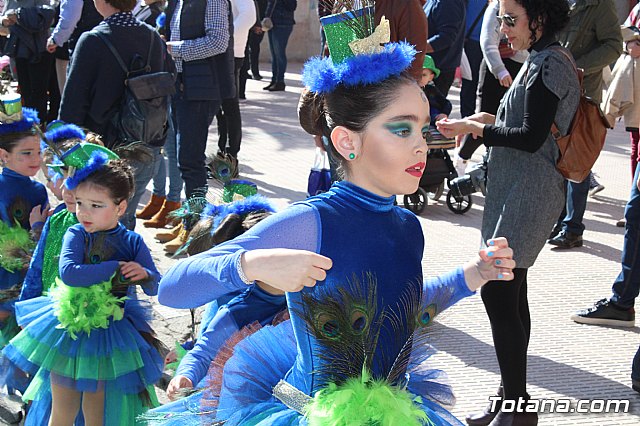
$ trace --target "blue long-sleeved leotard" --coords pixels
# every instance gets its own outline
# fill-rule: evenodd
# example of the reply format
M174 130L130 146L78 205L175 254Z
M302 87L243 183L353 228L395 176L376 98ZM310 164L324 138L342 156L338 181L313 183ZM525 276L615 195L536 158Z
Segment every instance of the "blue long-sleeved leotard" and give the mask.
M117 270L120 261L134 261L140 264L146 271L149 277L142 286L143 291L148 295L152 296L157 294L160 275L154 264L149 251L141 236L127 229L120 223L113 230L88 233L79 223L69 228L65 234L60 257L60 277L66 285L74 287L85 287L109 280ZM130 287L128 294L130 296L135 295L135 287Z
M25 230L30 230L29 217L32 208L39 205L43 208L48 204L48 199L45 187L41 184L26 176L20 174L10 169L5 167L0 175L0 220L14 227L17 221ZM0 267L0 289L7 289L21 282L24 278L26 271L15 271L11 273ZM13 302L8 302L0 305L0 311L13 311Z
M246 286L239 277L236 265L238 257L248 250L275 248L306 250L325 255L332 259L334 265L327 273L327 279L298 293L287 293L287 299L299 351L296 363L285 379L304 392L310 394L323 384L314 378L315 367L321 362L316 355L316 345L305 331L305 326L297 314L302 308L302 293L319 294L332 294L353 277L364 278L365 273L373 273L377 281L377 296L380 309L397 307L403 294L412 289L423 307L438 301L437 312L440 312L460 299L471 294L460 268L440 277L422 282L421 261L424 243L421 228L414 215L393 205L393 197L384 198L370 193L348 182L339 182L330 191L308 202L298 204L263 221L236 239L222 244L208 251L177 263L162 279L159 290L159 301L169 306L180 308L188 308L202 305L226 293ZM376 354L377 359L394 359L398 349L392 341L396 336L381 335Z

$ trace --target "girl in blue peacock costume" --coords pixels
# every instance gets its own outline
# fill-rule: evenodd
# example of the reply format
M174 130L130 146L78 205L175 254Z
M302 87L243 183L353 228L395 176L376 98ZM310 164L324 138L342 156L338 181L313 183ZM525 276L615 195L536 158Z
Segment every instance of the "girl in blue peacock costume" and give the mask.
M30 254L36 244L29 233L32 228L30 221L30 214L33 210L38 219L32 217L34 230L42 226L41 220L48 204L46 189L42 184L31 179L40 170L41 162L40 138L38 137L36 127L39 123L36 111L28 108L20 109L18 97L17 105L0 103L0 163L2 170L0 177L0 348L4 347L19 331L14 314L14 304L25 276ZM0 386L6 387L8 392L12 393L16 390L24 391L26 384L26 377L11 366L5 359L0 358Z
M26 419L26 425L57 424L77 424L84 418L85 424L132 425L139 414L157 403L153 385L161 376L163 361L151 338L145 338L142 329L150 329L142 307L136 296L136 287L140 286L147 295L156 295L159 276L148 249L139 235L123 227L118 221L124 212L133 189L133 175L129 166L108 149L88 143L79 143L59 157L70 170L65 186L74 191L78 224L70 227L64 235L59 263L60 278L49 292L51 302L35 303L36 298L27 306L31 309L20 318L24 328L10 343L3 352L10 360L34 376L22 399L33 401Z
M181 424L185 417L189 417L194 407L199 407L204 388L209 384L206 375L212 363L222 365L229 355L235 342L263 326L279 322L289 317L286 312L287 306L284 294L272 294L265 291L258 286L250 286L246 289L227 294L217 300L208 303L201 321L201 332L193 348L184 354L167 389L167 395L173 402L157 408L144 415L142 420L163 422L169 419L177 425ZM191 231L184 249L192 256L240 235L273 213L275 209L267 199L259 195L251 195L246 198L228 203L207 205L200 215L200 219ZM178 399L186 393L190 396ZM230 195L222 199L231 199Z
M44 143L43 170L47 177L47 187L60 202L51 215L45 222L39 239L32 256L16 307L16 319L20 325L20 306L24 305L24 301L48 294L49 289L59 276L59 260L63 237L68 228L78 223L75 213L75 199L71 190L64 187L64 180L67 176L68 168L60 162L53 148L48 147ZM46 139L58 149L65 151L77 143L83 141L86 135L80 128L72 124L66 124L55 120L47 126L47 130L44 135Z
M234 240L176 264L160 282L159 302L180 309L201 305L225 293L255 283L269 293L285 292L292 320L273 327L266 327L239 342L222 370L213 368L209 373L212 384L191 417L185 417L180 424L196 424L203 420L231 425L448 425L461 423L443 407L454 402L450 388L439 382L442 374L424 365L432 351L428 343L430 325L435 316L491 279L512 280L512 252L504 238L490 240L477 258L439 278L423 281L421 260L424 248L423 234L416 216L394 205L395 195L415 192L425 167L429 124L429 104L416 82L402 73L410 64L416 51L406 43L380 45L390 38L384 22L373 32L373 10L367 9L323 18L332 58L312 60L305 65L303 80L309 91L299 118L316 133L330 138L334 157L339 159L344 180L333 185L329 191L297 204L267 219Z

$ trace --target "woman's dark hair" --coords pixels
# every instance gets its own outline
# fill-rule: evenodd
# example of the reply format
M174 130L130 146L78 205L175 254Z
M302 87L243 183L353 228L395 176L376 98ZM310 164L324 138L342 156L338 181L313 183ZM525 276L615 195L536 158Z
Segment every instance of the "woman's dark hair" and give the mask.
M11 153L21 140L28 137L36 135L32 130L23 132L9 133L0 135L0 148L5 150L10 153Z
M362 132L370 122L384 110L397 98L401 86L409 84L416 85L416 81L406 73L389 78L376 84L347 87L340 85L332 92L324 94L318 94L308 91L303 93L298 109L300 123L304 130L313 135L321 135L329 138L333 129L338 126L342 126L354 132ZM338 173L344 178L347 162L330 143L331 155L339 162Z
M132 11L136 4L136 0L105 0L106 2L115 8L119 10L124 12L128 12Z
M532 45L536 40L536 31L541 28L543 35L554 36L568 24L570 8L567 0L514 0L524 8L529 19L529 27L531 34Z
M134 192L134 176L131 168L126 160L118 159L120 160L111 160L104 166L89 175L81 184L91 184L106 188L109 192L114 203L118 204L124 200L128 200Z

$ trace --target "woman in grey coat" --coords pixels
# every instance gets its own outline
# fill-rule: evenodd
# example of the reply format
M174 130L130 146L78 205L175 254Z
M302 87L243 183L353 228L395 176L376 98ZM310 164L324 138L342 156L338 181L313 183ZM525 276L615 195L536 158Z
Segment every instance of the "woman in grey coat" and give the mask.
M569 6L565 0L501 0L497 19L513 50L529 50L530 55L502 100L496 115L482 113L459 120L443 120L438 123L438 129L447 137L469 133L482 138L489 149L487 176L487 190L482 227L483 243L498 236L507 238L513 248L517 267L514 271L514 280L508 284L492 282L483 287L481 295L491 324L494 343L501 373L502 385L499 394L506 400L527 400L526 379L527 350L531 326L527 295L527 271L534 263L564 204L564 179L556 169L559 151L550 130L554 121L563 135L567 134L579 101L580 88L573 62L559 48L555 34L568 23ZM467 423L475 425L524 425L537 424L537 413L494 412L486 411L467 418Z

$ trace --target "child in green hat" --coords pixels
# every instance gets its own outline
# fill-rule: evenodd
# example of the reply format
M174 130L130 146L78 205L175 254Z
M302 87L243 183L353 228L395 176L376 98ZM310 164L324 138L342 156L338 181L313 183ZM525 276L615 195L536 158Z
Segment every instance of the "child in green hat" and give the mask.
M439 76L440 72L430 55L426 55L423 64L422 77L419 83L428 99L430 107L431 124L434 126L436 121L446 118L451 114L452 109L452 105L432 81Z

